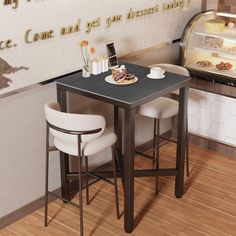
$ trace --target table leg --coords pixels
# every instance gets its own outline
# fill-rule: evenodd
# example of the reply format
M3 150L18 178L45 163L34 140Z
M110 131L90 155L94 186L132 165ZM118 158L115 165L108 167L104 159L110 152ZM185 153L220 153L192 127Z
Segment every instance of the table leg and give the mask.
M116 133L117 137L117 141L115 146L116 154L117 161L119 166L119 170L121 174L121 176L123 187L124 185L124 165L122 155L122 120L122 116L120 108L116 106L114 106L114 132Z
M124 122L125 120L124 129L124 228L127 233L131 233L133 231L134 223L134 141L135 113L135 109L131 110L126 109L128 110L125 110L125 117Z
M60 161L61 179L61 194L64 199L69 200L70 198L70 184L68 180L67 179L67 175L69 172L69 155L60 152ZM66 112L67 110L67 98L66 91L64 90L62 90L57 87L57 100L60 105L62 111Z
M186 135L187 129L186 125L187 119L187 112L188 94L188 90L189 90L188 86L187 86L180 89L179 106L178 124L177 141L176 165L176 170L177 168L178 173L175 179L175 194L177 198L181 198L183 196L184 188L184 165L185 157L186 139Z

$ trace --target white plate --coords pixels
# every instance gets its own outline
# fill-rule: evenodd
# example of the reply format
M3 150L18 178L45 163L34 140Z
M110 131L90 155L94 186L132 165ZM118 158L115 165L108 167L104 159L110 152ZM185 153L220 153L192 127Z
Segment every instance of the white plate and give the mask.
M113 75L108 75L110 76L105 77L105 81L112 84L119 85L127 85L132 84L138 81L138 78L135 76L133 80L125 80L119 83L119 82L114 81L113 77L111 76Z
M160 77L155 77L150 74L148 74L147 77L151 79L161 79L165 78L165 75L163 75Z

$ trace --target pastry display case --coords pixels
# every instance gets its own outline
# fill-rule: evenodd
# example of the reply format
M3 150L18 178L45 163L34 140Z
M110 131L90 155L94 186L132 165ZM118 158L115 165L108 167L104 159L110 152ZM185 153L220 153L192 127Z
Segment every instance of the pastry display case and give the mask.
M206 12L197 14L190 20L186 26L181 39L180 48L180 57L181 65L188 69L192 77L208 80L214 82L222 83L231 86L236 86L236 14L213 11L208 11Z

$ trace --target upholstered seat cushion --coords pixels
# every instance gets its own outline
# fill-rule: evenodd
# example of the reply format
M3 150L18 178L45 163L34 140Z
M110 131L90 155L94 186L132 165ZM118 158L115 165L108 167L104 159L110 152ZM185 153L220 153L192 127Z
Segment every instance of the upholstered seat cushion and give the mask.
M116 142L117 138L114 132L109 131L111 130L106 129L102 135L95 139L89 142L81 144L81 150L83 155L86 156L92 155L99 152L112 145ZM78 156L78 151L77 136L73 136L75 137L72 139L66 139L54 138L54 143L57 148L61 151L70 155Z
M150 102L140 106L138 110L136 111L140 114L144 116L152 118L156 118L163 119L171 117L177 114L178 112L178 102L172 99L164 97L160 97L160 98L154 100Z

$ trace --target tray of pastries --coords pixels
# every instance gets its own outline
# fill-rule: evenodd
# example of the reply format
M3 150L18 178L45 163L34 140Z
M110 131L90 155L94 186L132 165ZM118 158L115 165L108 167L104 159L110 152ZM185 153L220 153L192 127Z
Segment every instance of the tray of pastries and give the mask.
M232 64L228 62L223 62L223 61L215 65L215 68L222 71L229 71L233 70L233 65Z
M208 68L213 66L213 63L211 61L207 60L199 60L201 61L197 61L196 64L197 66L201 67Z

